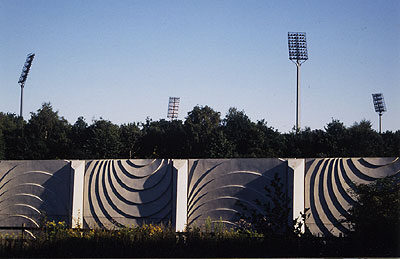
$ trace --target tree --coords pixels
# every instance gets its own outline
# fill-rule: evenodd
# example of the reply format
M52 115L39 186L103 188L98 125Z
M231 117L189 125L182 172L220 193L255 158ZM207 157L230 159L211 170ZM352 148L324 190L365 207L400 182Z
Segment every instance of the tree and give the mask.
M349 211L349 217L345 220L351 224L353 232L350 233L351 236L360 242L362 249L373 251L384 251L393 252L387 256L398 256L400 240L400 177L398 174L393 176L379 179L369 184L360 184L354 189L354 194L358 201Z
M186 133L183 126L182 121L176 120L169 121L162 119L158 121L152 121L149 119L147 119L145 124L142 124L142 137L140 141L140 154L145 157L166 158L182 158L186 157L185 144L186 146Z
M292 210L290 204L290 200L285 190L284 184L278 174L274 174L274 177L271 181L270 185L264 187L265 193L265 201L256 200L254 201L261 210L262 211L249 207L240 201L236 203L241 208L243 212L239 214L240 219L239 229L244 225L244 227L262 234L267 238L276 237L281 237L283 236L287 238L293 237L297 237L304 234L301 229L304 224L306 219L310 215L307 215L308 208L301 214L301 218L291 221L291 214ZM310 235L308 229L305 234Z
M88 125L85 120L85 118L81 116L82 117L78 117L77 121L75 123L72 127L70 135L71 144L71 148L70 157L76 159L84 159L89 157L89 151L88 149L89 145L88 141L89 137Z
M299 140L298 144L301 149L301 157L326 157L326 151L327 153L326 146L326 133L323 131L318 129L314 130L312 130L308 127L307 127L296 136L300 139Z
M24 159L53 159L68 158L70 145L70 142L68 137L71 127L67 120L58 115L58 111L54 111L50 103L43 103L41 108L35 113L31 113L31 117L24 132L29 142L27 157Z
M381 135L383 140L384 156L400 157L400 130L398 130L395 132L387 131Z
M283 135L273 128L268 126L266 121L264 119L257 122L255 126L260 137L253 140L258 142L258 146L257 144L256 147L259 151L257 157L283 157L284 142L285 144Z
M102 119L95 121L89 126L83 117L79 117L73 126L53 109L50 103L44 103L41 108L34 112L28 122L24 121L22 117L12 114L0 113L0 159L51 159L64 158L75 159L128 157L141 158L218 158L241 157L341 157L389 156L394 157L400 156L400 130L395 132L387 131L381 134L372 129L371 122L364 120L355 123L347 128L341 121L332 119L322 130L306 127L299 132L281 133L266 124L265 120L252 122L244 111L240 111L236 108L230 108L223 121L219 113L208 106L196 106L188 114L184 122L178 120L168 121L164 120L154 121L147 119L145 123L130 123L119 126Z
M236 157L253 157L262 156L263 152L262 145L263 145L264 137L263 133L248 117L243 111L239 111L235 108L231 107L223 121L223 131L227 139L233 146L234 151L233 156Z
M383 149L384 149L382 137L381 138L380 134L373 130L371 122L366 120L362 120L362 121L358 123L354 123L348 130L349 133L347 137L345 145L349 153L348 155L353 157L370 156L380 156L384 154Z
M88 148L87 155L89 156L88 158L104 159L109 158L115 158L119 156L120 150L121 145L119 131L119 126L114 124L110 121L100 118L100 120L96 120L87 128L88 132L88 139L87 144Z
M139 127L138 124L134 123L127 123L129 124L124 124L120 126L120 134L119 132L121 145L120 153L120 157L123 158L127 158L140 157L139 152L139 141L142 135Z
M1 127L0 130L0 160L4 159L5 157L5 146L4 137Z
M308 127L306 127L299 132L294 131L284 134L285 140L285 146L284 157L325 157L327 152L326 147L326 133L321 130L312 130Z
M350 153L346 150L346 141L348 138L348 131L344 124L338 120L331 119L333 120L324 128L326 133L327 143L327 156L332 157L340 157L349 156L346 154Z
M186 151L193 158L211 158L232 157L232 146L226 138L222 130L220 114L208 106L201 107L199 106L195 106L192 111L189 112L184 123L184 126L187 137Z
M2 136L0 142L3 141L2 147L3 151L3 159L24 159L27 148L27 141L23 134L23 130L25 126L26 122L20 117L9 113L5 114L0 112L0 131L2 132Z

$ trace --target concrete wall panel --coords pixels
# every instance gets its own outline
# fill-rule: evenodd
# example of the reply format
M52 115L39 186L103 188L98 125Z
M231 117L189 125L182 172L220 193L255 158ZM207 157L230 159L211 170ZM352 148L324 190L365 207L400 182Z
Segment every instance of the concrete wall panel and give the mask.
M170 160L165 159L143 160L138 159L136 160L97 160L87 161L86 165L85 180L84 203L84 222L86 227L94 228L99 227L112 228L131 225L140 225L144 223L152 223L167 222L171 220L172 210L172 202L173 180Z
M310 217L307 219L306 224L312 233L318 235L339 235L348 233L350 227L343 222L343 221L348 214L348 210L356 201L355 197L351 194L356 184L368 184L380 178L400 173L400 162L399 158L327 158L325 159L306 159L305 194L305 207L310 209Z
M112 228L129 225L139 225L146 223L171 222L177 231L183 231L187 224L201 226L209 216L213 222L221 220L232 227L239 220L239 214L244 213L238 202L250 208L263 212L254 200L267 201L264 187L269 186L275 173L281 178L287 197L293 200L290 204L293 213L288 222L297 217L305 208L309 208L310 216L305 223L313 234L326 235L340 235L349 231L349 226L343 222L349 209L356 201L351 192L356 184L372 182L380 178L400 173L400 158L336 158L314 159L192 159L176 160L158 159L68 161L59 160L15 161L0 161L0 227L19 227L23 224L29 227L37 227L44 219L70 222L74 227L81 225L92 228L101 227Z
M237 202L239 202L248 207L257 210L262 214L263 210L255 202L256 199L265 203L266 200L264 187L269 185L276 172L280 178L286 189L287 183L287 162L280 159L201 159L199 160L189 160L188 206L188 226L192 225L201 226L209 216L212 221L219 221L220 219L229 226L234 226L239 219L239 214L244 212Z
M0 226L9 227L21 227L23 223L28 227L38 227L43 219L69 222L72 204L71 199L71 172L69 162L60 160L36 160L34 161L0 161Z

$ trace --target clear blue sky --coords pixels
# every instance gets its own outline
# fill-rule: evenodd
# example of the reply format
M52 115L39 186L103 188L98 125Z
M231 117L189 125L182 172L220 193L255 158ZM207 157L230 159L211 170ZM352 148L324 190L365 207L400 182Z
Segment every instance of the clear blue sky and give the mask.
M20 87L17 83L26 55L35 51L36 56L24 90L24 118L29 119L30 113L37 110L43 102L51 102L54 108L72 124L80 116L84 116L88 123L101 117L117 124L132 122L144 122L147 116L155 120L166 117L169 96L181 96L180 119L184 119L195 105L208 105L225 115L230 106L244 111L253 121L264 119L272 126L282 132L290 131L295 122L296 67L288 58L287 31L303 31L307 33L309 60L302 65L302 102L301 127L308 126L313 129L322 128L334 117L349 126L363 119L371 120L374 128L378 128L378 115L374 112L371 94L377 92L384 94L388 110L383 116L383 130L400 130L400 0L288 1L215 0L187 1L82 1L0 0L0 111L19 114Z

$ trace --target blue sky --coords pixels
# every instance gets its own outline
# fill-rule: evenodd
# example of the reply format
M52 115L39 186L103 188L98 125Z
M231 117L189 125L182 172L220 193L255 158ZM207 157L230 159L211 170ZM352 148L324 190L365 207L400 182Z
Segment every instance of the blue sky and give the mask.
M378 128L378 115L374 112L371 93L383 92L388 110L383 116L383 130L400 130L400 6L399 0L294 1L233 1L110 1L82 1L0 0L0 111L19 114L20 87L17 83L27 53L35 52L36 56L24 90L24 117L29 120L29 113L37 110L43 102L51 102L54 108L72 124L80 116L84 116L88 122L101 117L115 123L144 122L147 116L155 120L166 118L169 95L182 97L178 117L182 120L195 105L210 105L224 117L230 106L243 110L254 121L264 119L272 126L282 132L290 131L295 123L296 67L288 58L287 31L303 31L307 33L309 60L301 66L301 127L308 126L313 129L322 128L334 118L344 122L347 127L363 119L371 120L374 128Z

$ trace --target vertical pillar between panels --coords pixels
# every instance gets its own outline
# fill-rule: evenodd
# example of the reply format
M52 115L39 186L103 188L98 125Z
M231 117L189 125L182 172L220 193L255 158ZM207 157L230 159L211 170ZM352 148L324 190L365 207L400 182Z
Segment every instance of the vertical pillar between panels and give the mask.
M288 159L288 166L289 176L291 172L293 175L293 221L297 218L301 217L301 213L304 212L305 208L304 178L305 176L305 159ZM304 234L305 228L304 223L302 227L302 231Z
M175 232L180 232L184 231L187 223L187 200L188 178L188 160L183 160L174 159L172 162L172 168L174 182L173 183L173 199L174 203L172 207L173 211L172 219L175 227Z
M84 184L85 160L72 160L71 162L72 188L72 215L71 220L72 220L71 224L72 228L83 227L83 202Z

